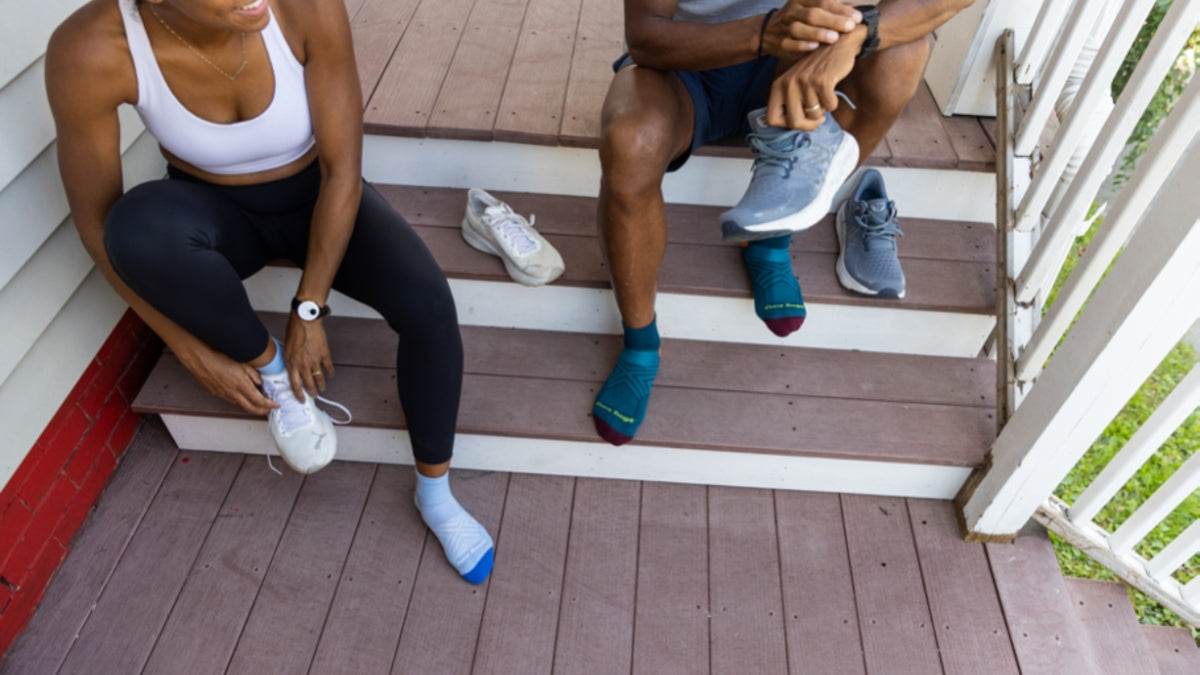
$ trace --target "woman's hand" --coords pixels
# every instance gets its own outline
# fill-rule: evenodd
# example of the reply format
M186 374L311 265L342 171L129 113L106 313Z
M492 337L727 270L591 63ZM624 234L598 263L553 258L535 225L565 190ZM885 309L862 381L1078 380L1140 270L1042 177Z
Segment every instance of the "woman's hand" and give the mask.
M816 50L821 44L834 44L841 35L854 29L861 21L861 14L851 5L834 0L790 0L772 15L763 32L761 53L787 59L795 58L800 54Z
M264 415L279 405L263 394L259 388L261 377L255 368L247 364L240 363L202 343L197 340L196 344L185 350L176 351L177 356L183 364L208 392L238 406L252 415Z
M326 379L334 377L334 369L324 329L321 320L305 321L292 313L289 319L285 338L284 357L294 393L299 400L303 400L302 390L314 396L325 389Z

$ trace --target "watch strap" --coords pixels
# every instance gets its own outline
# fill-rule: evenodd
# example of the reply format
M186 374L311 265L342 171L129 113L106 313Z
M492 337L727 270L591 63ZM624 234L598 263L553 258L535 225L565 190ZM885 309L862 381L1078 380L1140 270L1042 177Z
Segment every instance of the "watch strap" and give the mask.
M299 311L301 305L305 302L294 296L291 305L291 309L293 313L297 314L302 320L311 321L325 317L331 314L331 310L328 305L318 306L316 316L309 317L302 315ZM317 303L311 302L315 305Z
M866 26L867 31L867 35L856 58L862 58L874 52L878 49L880 42L878 35L878 28L880 13L877 7L873 5L858 5L854 7L859 11L862 16L862 24Z

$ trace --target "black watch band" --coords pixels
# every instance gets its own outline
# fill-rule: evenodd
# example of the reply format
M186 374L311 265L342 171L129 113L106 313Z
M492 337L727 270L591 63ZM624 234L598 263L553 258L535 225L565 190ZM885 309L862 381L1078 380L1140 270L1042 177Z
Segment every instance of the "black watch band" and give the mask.
M862 58L874 52L878 49L880 43L878 35L878 28L880 13L877 7L872 5L858 5L854 7L859 11L862 16L862 25L866 26L867 31L867 35L856 58Z
M291 304L292 312L296 314L299 318L305 321L313 321L328 316L331 312L329 306L320 306L315 302L310 300L302 301L298 298L294 297Z

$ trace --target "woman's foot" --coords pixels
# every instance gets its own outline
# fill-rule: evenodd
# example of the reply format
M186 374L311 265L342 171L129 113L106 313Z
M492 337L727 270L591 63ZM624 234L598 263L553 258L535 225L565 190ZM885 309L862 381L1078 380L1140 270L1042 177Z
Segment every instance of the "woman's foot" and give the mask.
M436 478L424 476L418 472L415 496L415 504L425 523L435 535L442 546L448 560L465 580L474 584L479 584L486 580L492 571L494 559L494 544L486 529L465 510L454 498L449 488L448 473Z

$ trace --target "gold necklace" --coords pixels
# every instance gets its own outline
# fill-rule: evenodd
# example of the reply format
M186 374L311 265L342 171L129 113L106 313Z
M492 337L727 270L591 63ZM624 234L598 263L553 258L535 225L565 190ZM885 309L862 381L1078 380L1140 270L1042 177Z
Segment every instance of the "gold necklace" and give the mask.
M231 74L221 68L208 58L200 51L180 35L168 24L164 21L154 8L151 3L148 8L162 26L192 52L208 65L231 81L235 81L243 71L247 64L245 56L245 33L241 31L241 62L237 69Z

